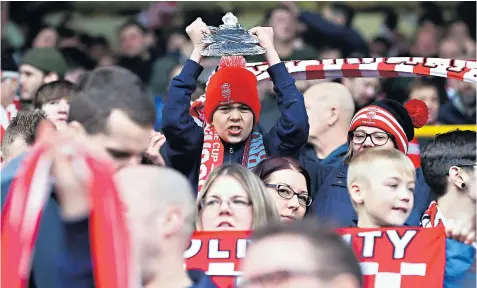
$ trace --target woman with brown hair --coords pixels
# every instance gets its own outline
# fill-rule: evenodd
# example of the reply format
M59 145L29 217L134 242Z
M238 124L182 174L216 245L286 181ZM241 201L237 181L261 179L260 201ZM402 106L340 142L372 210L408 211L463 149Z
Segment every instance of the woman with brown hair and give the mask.
M269 157L260 162L253 170L265 184L275 201L280 217L281 221L291 221L303 218L312 202L311 192L311 180L307 171L296 161L290 158L280 157Z

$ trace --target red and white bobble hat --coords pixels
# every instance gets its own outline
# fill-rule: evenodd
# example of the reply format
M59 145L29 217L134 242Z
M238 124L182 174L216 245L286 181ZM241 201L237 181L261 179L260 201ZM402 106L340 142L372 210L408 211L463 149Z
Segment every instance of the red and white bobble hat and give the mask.
M426 124L429 116L429 112L425 103L420 100L414 99L407 102L405 106L393 100L384 100L376 102L359 110L354 116L351 121L349 131L353 131L357 128L361 126L373 127L378 128L392 135L393 136L398 149L407 155L410 140L411 141L414 137L414 128L420 128Z
M204 111L206 120L211 124L213 114L219 106L236 103L244 104L250 108L254 115L254 123L258 123L261 107L257 87L257 78L252 72L246 69L246 62L244 56L227 56L221 58L218 70L210 78L206 89L205 96Z

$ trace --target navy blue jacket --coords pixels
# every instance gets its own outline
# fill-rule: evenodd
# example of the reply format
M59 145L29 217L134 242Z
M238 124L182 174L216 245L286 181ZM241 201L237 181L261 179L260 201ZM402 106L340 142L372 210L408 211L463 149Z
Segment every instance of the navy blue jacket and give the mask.
M163 108L163 125L162 130L167 140L165 144L167 157L172 167L187 176L193 187L197 187L204 135L203 128L198 126L189 112L191 99L191 94L196 90L196 81L204 68L192 60L187 60L180 74L172 79L166 102ZM278 106L281 113L281 117L273 128L263 138L267 156L283 156L298 159L301 147L307 143L309 130L308 118L304 104L304 98L295 85L295 80L290 76L283 63L278 63L267 70L274 84ZM232 145L223 142L225 154L223 163L241 163L243 157L244 143Z
M464 115L457 109L455 107L451 100L449 101L444 104L440 106L438 117L438 122L442 124L453 125L455 125L476 124L476 120L475 117L471 117Z
M338 227L352 227L353 223L357 221L357 215L352 205L347 187L347 173L348 165L344 165L330 169L324 166L326 171L322 173L320 186L313 201L310 213L316 216L322 220L327 221ZM431 201L435 200L435 195L426 183L422 171L419 167L416 171L416 185L414 195L414 206L410 215L405 224L409 226L420 226L420 221L422 216L427 209Z
M319 159L316 154L314 147L308 143L302 149L301 153L301 157L305 157L309 160L313 161L322 165L327 165L331 166L336 167L340 166L343 162L343 160L348 150L348 144L346 143L343 144L330 153L328 156L323 159Z
M53 193L48 201L43 213L38 232L37 239L35 244L31 271L29 288L49 288L53 287L57 277L57 271L56 266L57 258L65 245L64 232L60 224L59 205ZM26 154L25 154L11 160L1 171L1 204L3 209L11 184L17 172L20 165Z
M192 270L188 270L188 274L190 279L191 279L194 284L188 288L218 288L218 286L213 282L209 276L205 274L202 270L198 270L194 269Z
M320 40L324 39L324 42L329 42L329 40L342 50L343 57L347 57L350 53L359 52L366 55L369 54L369 49L366 41L358 31L346 26L337 24L327 20L321 15L319 13L304 11L299 14L299 19L313 31L317 32Z

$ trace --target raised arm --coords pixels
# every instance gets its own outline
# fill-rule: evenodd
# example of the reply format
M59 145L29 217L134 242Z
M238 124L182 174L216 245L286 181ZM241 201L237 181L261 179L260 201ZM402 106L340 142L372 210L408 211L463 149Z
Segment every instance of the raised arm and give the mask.
M358 51L367 54L369 51L366 41L363 38L357 31L351 28L333 23L327 20L317 13L309 12L306 11L299 14L299 19L305 24L312 29L328 37L335 39L339 39L344 45L349 46L351 51Z
M265 56L270 65L268 71L274 84L274 90L276 93L277 104L281 114L280 118L275 125L264 138L268 153L272 156L281 156L292 157L298 160L300 148L307 143L309 132L308 116L305 107L304 98L295 85L295 81L288 72L285 66L280 60L273 43L273 29L269 27L255 27L250 30L250 33L258 38L262 47L267 51Z

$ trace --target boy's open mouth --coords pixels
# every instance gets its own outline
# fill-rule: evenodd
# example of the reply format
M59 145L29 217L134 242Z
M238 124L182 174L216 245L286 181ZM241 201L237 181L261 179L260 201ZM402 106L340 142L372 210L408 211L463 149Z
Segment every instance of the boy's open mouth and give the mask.
M240 135L242 131L242 128L239 126L230 126L228 129L229 134L236 136L234 135Z

